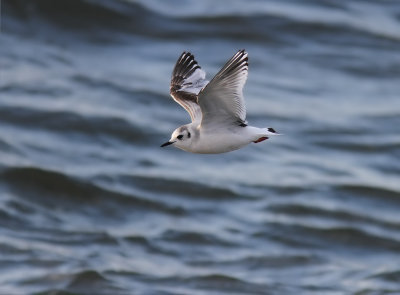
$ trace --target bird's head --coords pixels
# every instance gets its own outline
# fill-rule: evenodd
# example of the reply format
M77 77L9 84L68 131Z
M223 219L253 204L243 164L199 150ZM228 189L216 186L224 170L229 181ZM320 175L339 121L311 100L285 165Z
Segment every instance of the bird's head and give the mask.
M170 140L160 146L163 147L170 145L174 145L178 148L185 150L191 145L192 141L193 132L191 132L189 126L185 125L178 128L172 133L171 138Z

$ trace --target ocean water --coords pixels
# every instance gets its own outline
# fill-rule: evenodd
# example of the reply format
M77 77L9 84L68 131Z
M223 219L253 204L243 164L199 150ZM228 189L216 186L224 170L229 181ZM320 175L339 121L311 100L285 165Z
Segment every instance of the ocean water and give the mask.
M396 0L377 1L367 0L338 1L328 0L249 1L75 0L2 0L1 5L0 63L0 295L34 294L38 295L219 294L400 294L400 2ZM284 135L227 154L213 155L190 154L171 147L159 148L175 128L189 122L188 114L169 97L169 82L172 69L182 50L191 51L210 79L237 50L244 48L249 52L249 77L244 90L249 124L262 127L272 127Z

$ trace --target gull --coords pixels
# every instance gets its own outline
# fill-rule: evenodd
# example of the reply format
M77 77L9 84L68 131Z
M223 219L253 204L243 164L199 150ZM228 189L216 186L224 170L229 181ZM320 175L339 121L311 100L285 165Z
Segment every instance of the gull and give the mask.
M205 79L205 73L198 64L191 52L183 52L177 61L172 73L170 88L170 93L173 99L189 113L192 122L176 129L172 134L170 140L160 146L162 147L171 145L188 152L204 154L215 154L233 151L241 148L253 142L258 143L278 134L273 128L259 128L248 125L246 119L246 111L243 93L243 88L248 76L248 53L244 50L239 50L221 69L210 82Z

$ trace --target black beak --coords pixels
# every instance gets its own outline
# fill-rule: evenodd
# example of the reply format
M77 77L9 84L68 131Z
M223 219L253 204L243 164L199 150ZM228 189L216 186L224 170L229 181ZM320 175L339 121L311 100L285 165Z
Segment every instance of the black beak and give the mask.
M164 147L172 144L175 142L171 142L169 141L165 143L160 146L160 147Z

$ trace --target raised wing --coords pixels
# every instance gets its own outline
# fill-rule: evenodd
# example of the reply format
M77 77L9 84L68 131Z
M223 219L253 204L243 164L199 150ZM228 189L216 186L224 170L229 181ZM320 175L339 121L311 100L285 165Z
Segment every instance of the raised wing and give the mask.
M177 61L177 62L172 73L170 88L170 93L174 100L182 106L190 115L192 122L196 121L200 122L202 117L201 111L197 101L197 97L200 91L208 82L205 78L205 73L198 64L193 55L189 52L183 52Z
M206 126L213 123L224 123L231 124L236 122L240 125L246 125L246 111L243 93L243 88L248 76L248 54L244 50L240 50L232 57L199 94L198 99L202 114L202 119L201 123L202 127Z

